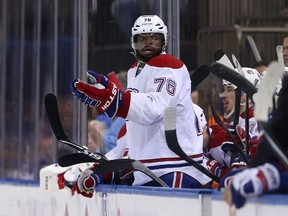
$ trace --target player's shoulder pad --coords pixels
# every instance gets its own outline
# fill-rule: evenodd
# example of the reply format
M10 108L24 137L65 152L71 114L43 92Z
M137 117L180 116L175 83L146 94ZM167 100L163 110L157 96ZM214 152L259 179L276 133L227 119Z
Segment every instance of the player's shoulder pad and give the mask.
M150 59L147 63L148 65L158 67L167 67L175 69L177 69L181 68L184 64L182 61L176 58L171 55L167 54L162 54Z

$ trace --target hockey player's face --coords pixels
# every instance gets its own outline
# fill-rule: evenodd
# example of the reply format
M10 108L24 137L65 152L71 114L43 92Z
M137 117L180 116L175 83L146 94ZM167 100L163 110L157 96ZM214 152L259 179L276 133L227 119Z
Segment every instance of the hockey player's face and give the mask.
M231 112L233 109L235 105L235 91L233 87L234 86L230 86L224 85L224 87L223 91L220 95L223 99L223 104L224 112L227 113Z
M153 33L155 34L144 34L138 35L135 41L135 48L137 51L138 55L139 55L144 59L148 60L158 55L162 52L163 42L163 38L161 34Z
M284 63L287 68L288 66L288 36L284 38L283 43L283 51Z

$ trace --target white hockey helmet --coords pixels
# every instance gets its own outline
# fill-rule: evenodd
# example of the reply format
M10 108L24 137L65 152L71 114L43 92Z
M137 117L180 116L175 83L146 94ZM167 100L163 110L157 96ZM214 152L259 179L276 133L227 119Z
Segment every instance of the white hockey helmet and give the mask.
M225 86L232 86L235 90L237 87L237 86L228 81L224 79L222 81L222 85Z
M135 21L133 26L131 30L132 30L131 45L133 49L135 49L135 45L134 36L136 35L148 33L160 33L164 35L164 43L163 50L167 43L167 28L162 19L156 15L142 15Z
M259 86L260 88L262 78L261 77L260 73L255 69L253 68L243 67L242 70L244 74L244 77L250 81L255 87L258 91Z

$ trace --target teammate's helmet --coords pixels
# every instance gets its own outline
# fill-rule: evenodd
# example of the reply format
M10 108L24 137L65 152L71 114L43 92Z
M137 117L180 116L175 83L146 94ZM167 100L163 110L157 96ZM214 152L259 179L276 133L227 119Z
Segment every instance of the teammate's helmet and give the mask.
M164 38L164 43L163 50L167 43L167 28L161 18L156 15L142 15L144 16L140 16L135 22L131 30L132 30L131 45L134 50L135 48L135 40L134 40L136 35L148 33L159 33L163 34Z
M257 70L252 68L244 67L243 66L242 70L244 74L244 77L250 81L256 88L258 90L259 86L260 88L261 82L261 76Z
M260 86L262 78L260 74L256 69L245 67L243 67L242 70L244 74L244 77L250 81L250 82L256 87L257 91ZM235 85L226 80L224 80L223 79L222 84L228 86L232 86L235 90L237 87Z
M225 86L232 86L235 90L237 87L237 86L228 81L223 79L222 81L222 85Z

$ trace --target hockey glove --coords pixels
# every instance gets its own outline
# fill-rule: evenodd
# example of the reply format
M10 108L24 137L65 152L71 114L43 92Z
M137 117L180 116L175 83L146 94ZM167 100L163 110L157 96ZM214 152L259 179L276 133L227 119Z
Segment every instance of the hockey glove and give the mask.
M246 202L246 198L258 196L266 192L272 191L278 189L280 185L280 176L279 172L276 167L269 163L265 163L265 164L258 167L254 168L247 169L239 173L232 177L231 185L232 201L237 208L241 208Z
M91 84L82 81L78 79L73 80L70 85L71 90L74 95L82 102L86 105L91 107L95 107L102 112L104 112L108 117L112 118L117 115L118 116L125 118L128 112L130 101L130 92L124 92L120 90L117 86L106 77L100 74L98 74L92 71L87 71L87 77Z
M86 197L91 198L93 195L95 186L99 184L99 183L103 181L103 179L102 175L99 175L93 172L94 171L90 168L82 172L79 177L76 184L76 189L78 193Z
M235 154L235 157L232 158L230 162L231 164L231 169L235 169L245 167L247 166L247 163L244 161L250 161L250 157L251 159L250 155L246 155L246 154L244 155L246 159L247 160L243 159L243 158L239 152L236 156Z
M74 166L73 167L66 172L65 171L64 177L65 181L69 182L69 183L74 185L79 177L82 171L80 167Z
M206 163L207 168L210 172L214 174L220 178L227 174L227 172L230 170L223 164L221 164L217 161L212 159L208 159Z
M208 150L222 145L226 143L229 144L234 144L233 140L232 140L228 134L220 125L216 124L215 123L212 127L211 125L212 132L210 136L209 145ZM246 136L245 131L243 128L239 129L239 136L236 132L236 130L229 125L226 125L236 141L236 143L240 145L240 148L243 148L242 142L246 142L245 141ZM228 148L226 152L225 149L221 149L226 153L230 150L229 146L227 146ZM236 147L232 148L235 149Z

